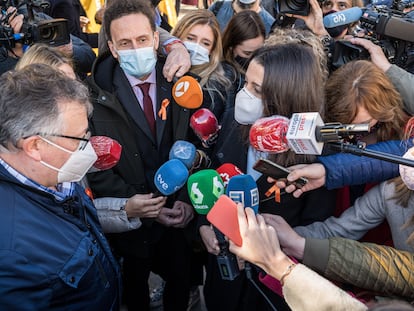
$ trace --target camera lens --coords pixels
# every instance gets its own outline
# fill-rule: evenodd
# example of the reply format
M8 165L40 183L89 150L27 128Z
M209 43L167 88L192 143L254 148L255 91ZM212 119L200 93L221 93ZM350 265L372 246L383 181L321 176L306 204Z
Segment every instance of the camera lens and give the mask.
M41 29L40 28L39 36L41 40L50 41L55 39L56 35L55 27L45 27Z

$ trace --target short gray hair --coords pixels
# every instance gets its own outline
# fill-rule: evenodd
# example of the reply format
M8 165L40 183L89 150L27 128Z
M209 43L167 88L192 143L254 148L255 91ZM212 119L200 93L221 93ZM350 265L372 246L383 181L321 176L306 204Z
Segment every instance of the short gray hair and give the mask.
M63 129L64 125L61 121L61 103L64 101L76 102L85 107L89 118L92 112L92 106L89 100L89 96L88 89L80 81L74 80L68 77L62 72L44 64L31 64L19 70L7 72L0 76L0 152L7 152L13 147L17 148L17 144L20 139L26 137L40 133L51 134L59 133Z

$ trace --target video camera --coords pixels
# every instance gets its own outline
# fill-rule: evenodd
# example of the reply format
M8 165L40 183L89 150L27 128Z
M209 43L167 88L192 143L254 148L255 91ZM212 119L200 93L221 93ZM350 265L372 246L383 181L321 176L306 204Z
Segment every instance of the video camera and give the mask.
M374 6L372 8L365 10L355 30L358 32L363 31L365 34L365 38L370 40L381 47L385 55L390 62L412 73L414 72L414 11L405 13L388 8ZM349 41L341 40L337 40L335 44L332 62L333 67L338 68L344 64L352 60L363 59L369 59L370 55L363 47L351 44ZM406 7L400 0L392 6L401 8Z
M54 19L40 19L34 14L33 9L36 8L42 10L49 7L50 3L44 0L26 0L22 1L16 0L2 0L0 3L3 16L2 16L0 24L0 48L13 49L16 42L22 43L24 45L30 45L33 43L44 43L53 46L59 46L67 44L70 42L70 34L67 20L62 18ZM20 33L14 33L12 28L9 24L9 19L13 13L6 14L7 8L11 6L15 7L25 15L24 21ZM23 6L26 6L26 10L24 10Z

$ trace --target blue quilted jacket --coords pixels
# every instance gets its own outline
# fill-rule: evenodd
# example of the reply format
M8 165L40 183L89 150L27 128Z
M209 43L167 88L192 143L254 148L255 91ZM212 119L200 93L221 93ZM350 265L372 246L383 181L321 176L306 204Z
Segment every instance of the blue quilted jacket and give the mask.
M50 195L20 183L0 165L0 310L118 310L120 301L120 269L101 230L93 203L85 194L82 187L77 185L73 196L59 203Z
M322 163L326 170L326 179L325 186L329 189L339 188L348 185L354 185L384 181L399 176L399 168L398 164L376 159L371 157L354 155L349 153L340 153L328 156L322 156L318 157L318 161ZM375 154L378 152L384 153L386 155L393 155L400 156L404 155L407 150L413 146L412 140L403 141L395 140L393 141L387 141L367 146L367 150Z

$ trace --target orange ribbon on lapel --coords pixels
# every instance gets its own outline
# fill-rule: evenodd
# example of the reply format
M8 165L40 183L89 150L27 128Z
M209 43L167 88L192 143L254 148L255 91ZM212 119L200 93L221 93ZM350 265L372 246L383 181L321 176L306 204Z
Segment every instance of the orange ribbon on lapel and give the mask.
M161 107L158 113L158 115L164 122L167 118L167 111L166 109L170 103L170 100L166 98L167 99L163 99L161 103Z

